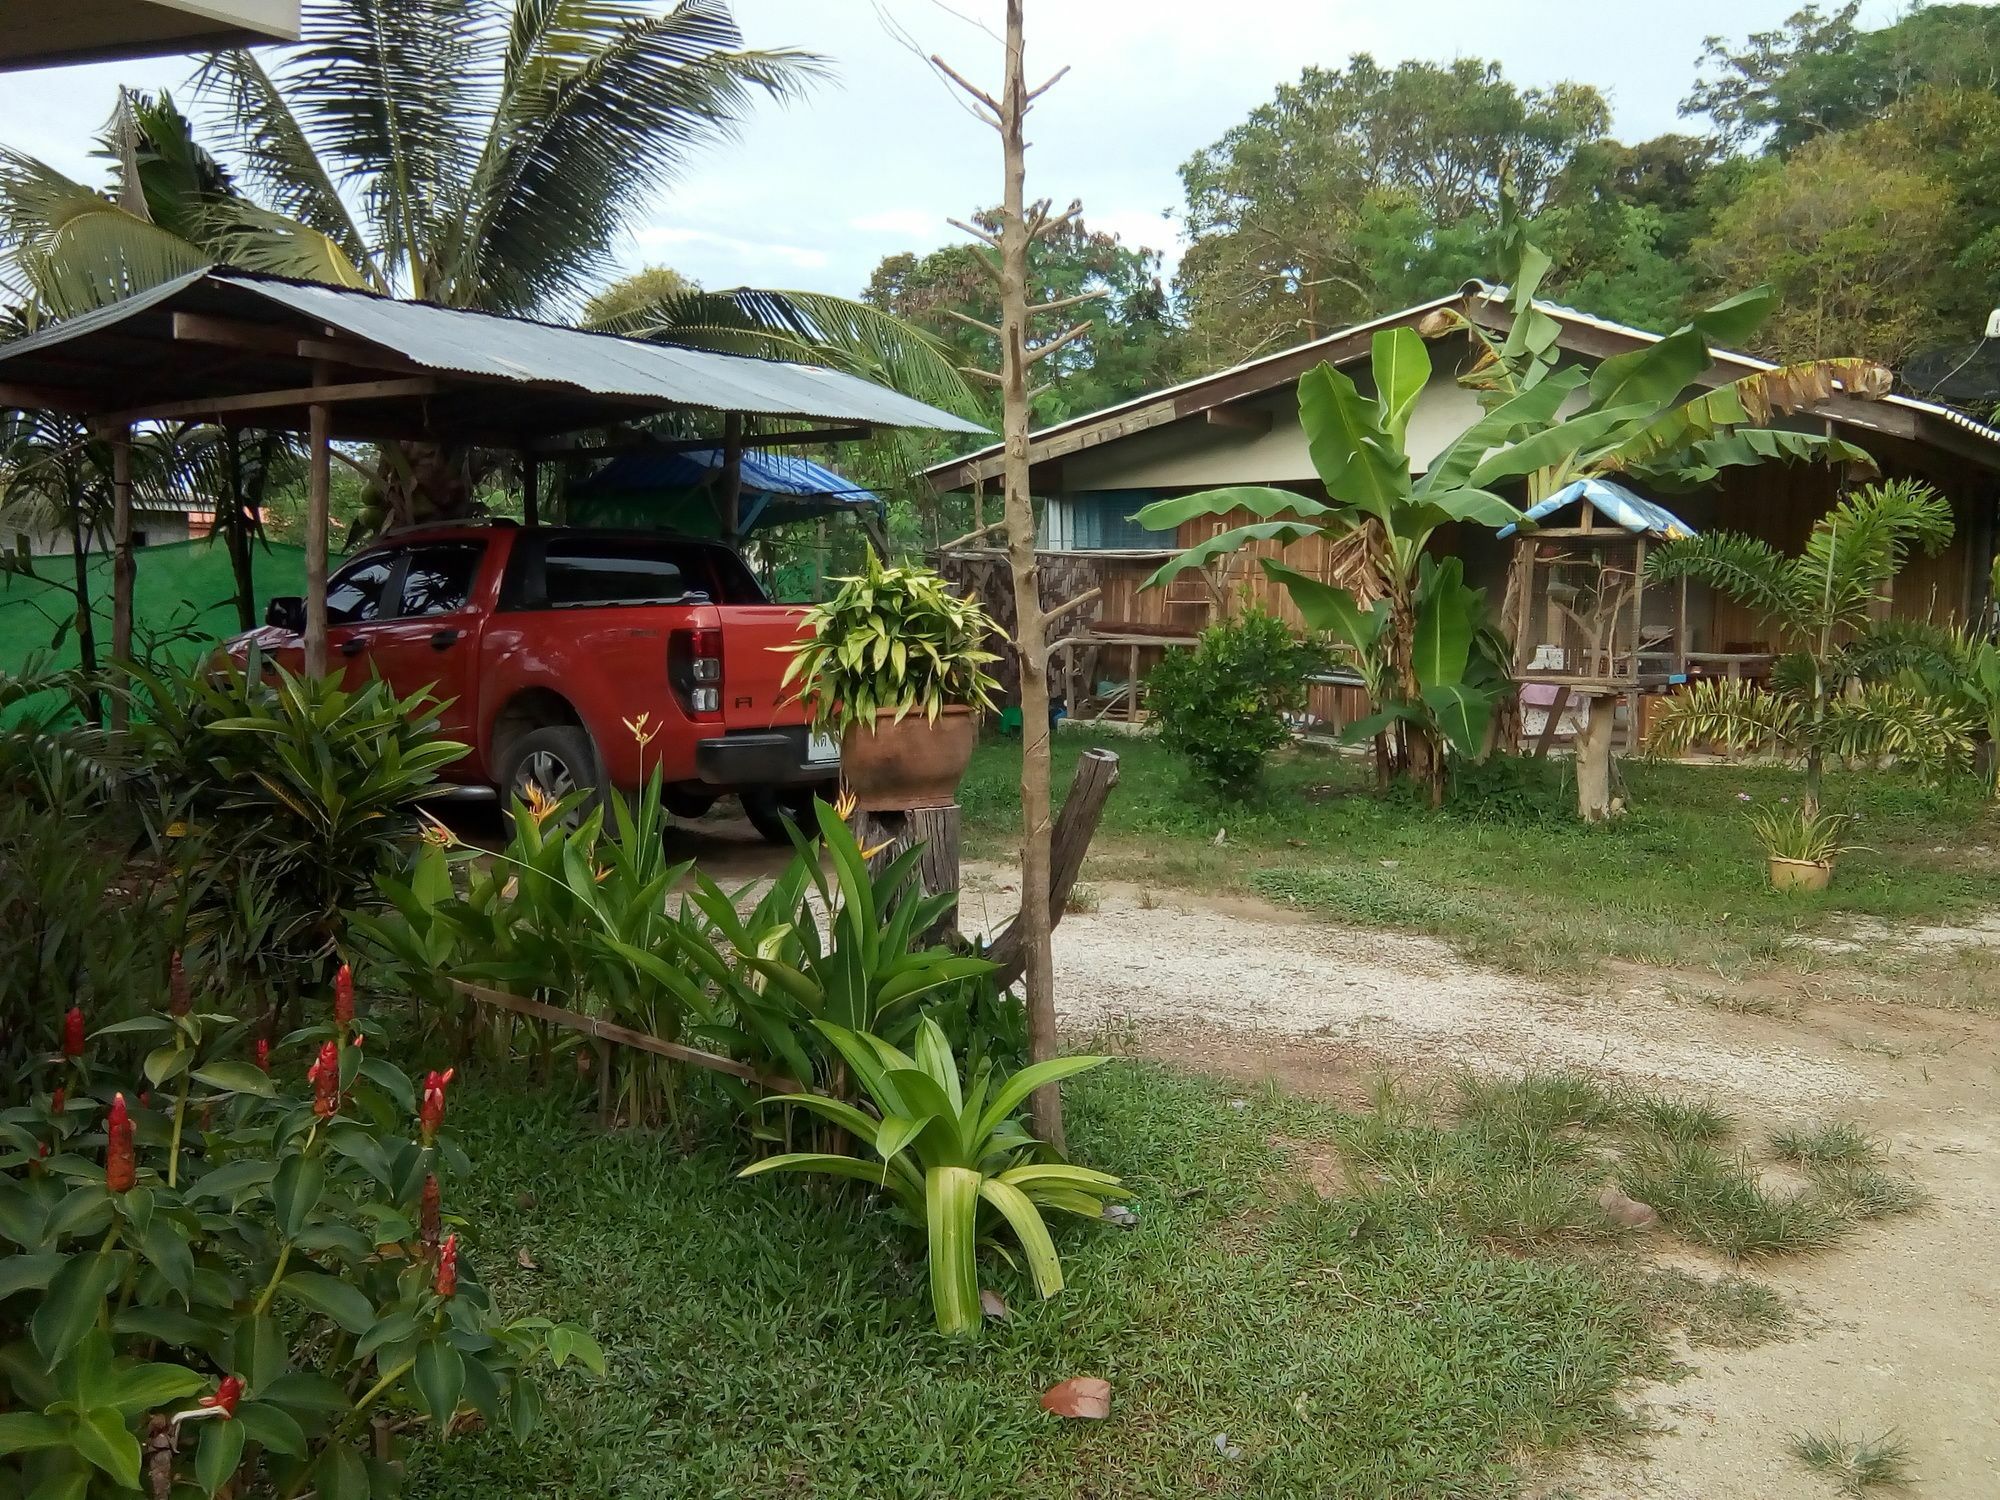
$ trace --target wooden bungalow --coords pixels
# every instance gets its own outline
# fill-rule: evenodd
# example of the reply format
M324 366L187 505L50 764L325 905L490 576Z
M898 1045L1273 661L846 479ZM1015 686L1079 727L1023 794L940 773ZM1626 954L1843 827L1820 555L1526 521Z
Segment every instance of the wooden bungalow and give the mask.
M1475 282L1456 293L1197 380L1043 429L1031 437L1032 482L1043 515L1045 608L1082 598L1051 633L1062 644L1052 667L1074 713L1138 714L1129 685L1166 651L1189 644L1206 623L1249 599L1282 616L1297 619L1287 594L1267 581L1255 558L1269 554L1310 575L1342 583L1347 560L1340 543L1321 538L1254 545L1205 578L1188 575L1172 587L1144 590L1144 580L1172 554L1250 516L1189 522L1173 534L1146 532L1132 517L1150 501L1225 485L1267 484L1324 499L1297 415L1297 377L1324 361L1345 368L1367 389L1370 341L1379 328L1417 325L1451 308L1484 327L1504 332L1511 316L1501 293ZM1899 580L1891 609L1896 615L1967 619L1982 609L1995 549L1995 503L2000 494L2000 431L1932 402L1894 395L1871 402L1839 396L1787 420L1799 429L1833 433L1870 453L1885 475L1920 477L1949 497L1957 520L1954 541L1941 554L1914 560ZM1659 497L1693 528L1744 531L1793 552L1851 478L1841 467L1773 464L1729 471L1705 489ZM1683 602L1678 589L1646 592L1640 629L1652 649L1676 655L1693 670L1756 670L1778 644L1753 609L1694 584ZM1475 396L1455 380L1475 355L1475 341L1461 331L1430 341L1436 373L1416 406L1406 444L1419 470L1480 413ZM1564 357L1589 364L1657 340L1660 336L1549 303ZM1441 531L1436 545L1463 557L1471 581L1499 608L1513 544L1480 527ZM1003 556L978 535L945 547L940 563L1011 617ZM1002 452L996 444L937 466L927 476L939 493L997 488ZM1359 687L1327 682L1316 687L1311 711L1336 727L1367 710ZM1699 385L1713 387L1772 366L1747 355L1719 351ZM1561 641L1518 642L1526 657Z

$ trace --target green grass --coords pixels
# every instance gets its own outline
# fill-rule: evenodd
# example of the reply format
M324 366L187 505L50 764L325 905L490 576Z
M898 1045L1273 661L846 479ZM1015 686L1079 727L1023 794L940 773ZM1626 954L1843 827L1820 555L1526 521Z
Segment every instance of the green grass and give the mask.
M1850 920L1947 921L1990 906L1996 893L1992 862L1968 856L1967 845L1996 839L1994 811L1971 783L1931 790L1897 776L1833 774L1827 779L1827 805L1862 817L1856 836L1870 848L1847 855L1830 890L1817 894L1771 892L1738 793L1760 804L1799 793L1798 775L1778 768L1620 763L1631 811L1610 825L1591 827L1576 822L1560 762L1486 771L1453 806L1435 813L1400 795L1374 796L1366 762L1301 746L1277 756L1255 796L1231 803L1200 791L1155 741L1104 736L1123 764L1087 868L1092 880L1249 891L1342 921L1440 935L1472 958L1535 974L1584 972L1613 959L1704 972L1731 982L1760 967L1805 968L1842 962L1798 943L1800 936L1842 933ZM1017 743L987 738L961 791L968 854L1005 858L1018 839ZM1057 788L1096 736L1069 730L1056 740ZM1990 1004L2000 986L1966 981L1967 1003Z
M1909 1451L1893 1432L1872 1438L1853 1438L1837 1433L1801 1433L1792 1440L1791 1451L1803 1464L1833 1481L1841 1495L1863 1496L1872 1488L1901 1488L1911 1482Z
M686 1157L659 1136L596 1133L573 1092L513 1093L477 1076L452 1101L477 1177L448 1189L447 1208L470 1224L478 1262L504 1307L581 1321L605 1344L614 1372L601 1386L567 1375L550 1384L547 1425L527 1449L478 1433L416 1463L409 1492L440 1500L531 1494L595 1497L1175 1497L1220 1494L1501 1497L1516 1492L1524 1454L1623 1433L1618 1390L1630 1375L1664 1368L1658 1321L1674 1299L1650 1299L1590 1255L1532 1254L1490 1245L1468 1225L1504 1220L1510 1239L1540 1240L1596 1213L1573 1189L1594 1170L1536 1141L1567 1108L1491 1094L1462 1122L1438 1121L1392 1094L1388 1113L1351 1114L1266 1090L1231 1109L1232 1090L1144 1064L1121 1062L1067 1086L1074 1155L1125 1175L1139 1219L1131 1231L1069 1221L1057 1227L1070 1287L1047 1304L999 1265L986 1276L1013 1309L974 1343L948 1344L931 1327L916 1234L847 1194L791 1183L733 1181L738 1158L718 1144ZM1114 1387L1110 1421L1061 1423L1038 1408L1041 1390L1074 1375L1103 1375ZM1322 1197L1302 1185L1277 1140L1350 1155L1367 1190ZM1500 1198L1476 1206L1460 1188L1485 1183Z
M1873 1164L1881 1155L1878 1144L1858 1126L1847 1122L1831 1122L1810 1128L1789 1128L1774 1132L1771 1138L1771 1150L1779 1158L1807 1168L1834 1166L1850 1167Z
M177 660L194 659L213 642L235 633L234 584L226 548L217 540L151 546L137 551L134 590L135 627L143 645L148 634L174 638L163 654ZM74 612L73 598L50 582L0 575L0 670L14 672L36 654L48 654L57 625ZM260 620L263 605L271 596L303 592L303 551L294 545L253 548L252 573L257 586ZM99 652L108 651L112 590L110 557L99 553L89 560ZM68 557L36 557L35 571L43 578L69 582L72 563ZM73 632L51 656L53 666L74 666L78 660Z
M1624 1107L1625 1116L1636 1126L1673 1142L1687 1144L1712 1143L1726 1139L1734 1132L1735 1123L1729 1114L1710 1101L1691 1097L1641 1093L1628 1098Z
M1811 1189L1789 1194L1763 1185L1748 1160L1707 1143L1659 1142L1636 1150L1620 1171L1620 1184L1631 1197L1652 1205L1667 1225L1687 1238L1734 1258L1756 1258L1816 1251L1831 1245L1845 1233L1855 1219L1845 1205Z

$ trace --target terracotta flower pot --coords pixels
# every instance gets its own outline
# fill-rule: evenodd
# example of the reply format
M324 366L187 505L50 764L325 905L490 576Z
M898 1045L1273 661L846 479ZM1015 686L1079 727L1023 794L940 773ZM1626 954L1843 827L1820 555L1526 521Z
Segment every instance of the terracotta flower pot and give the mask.
M1769 878L1773 889L1780 891L1822 891L1828 887L1833 869L1832 862L1807 861L1771 856L1769 860Z
M977 715L968 705L947 706L935 722L914 711L898 722L891 712L878 713L872 725L849 725L842 737L841 766L844 783L861 810L889 811L951 805L971 757L977 734Z

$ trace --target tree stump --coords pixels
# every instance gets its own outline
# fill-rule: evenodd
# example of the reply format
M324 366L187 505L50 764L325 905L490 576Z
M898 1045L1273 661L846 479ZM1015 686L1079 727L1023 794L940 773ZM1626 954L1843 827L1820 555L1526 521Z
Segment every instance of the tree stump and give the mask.
M868 861L871 873L878 873L913 845L922 844L917 867L918 882L924 895L958 894L960 887L960 838L961 810L956 803L944 806L895 811L855 811L852 831L863 849L875 851ZM958 938L956 906L929 929L914 938L922 946L949 946Z
M1050 927L1059 923L1110 794L1119 778L1119 757L1113 752L1098 747L1086 752L1080 760L1052 832L1050 900ZM1000 966L994 977L997 985L1003 989L1020 979L1026 964L1017 922L1010 923L987 950L986 956Z
M1604 821L1612 815L1611 739L1616 699L1592 693L1586 700L1586 720L1574 746L1579 815L1587 822Z

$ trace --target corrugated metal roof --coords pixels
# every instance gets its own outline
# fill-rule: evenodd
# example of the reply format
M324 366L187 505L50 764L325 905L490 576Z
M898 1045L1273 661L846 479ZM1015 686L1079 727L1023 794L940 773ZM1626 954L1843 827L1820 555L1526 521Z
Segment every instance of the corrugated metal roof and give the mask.
M12 359L86 336L207 285L254 297L402 356L422 368L532 386L560 386L591 395L773 416L799 417L891 427L985 434L978 424L842 371L678 347L492 314L379 296L371 293L213 266L0 347L0 370Z

